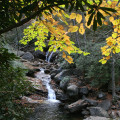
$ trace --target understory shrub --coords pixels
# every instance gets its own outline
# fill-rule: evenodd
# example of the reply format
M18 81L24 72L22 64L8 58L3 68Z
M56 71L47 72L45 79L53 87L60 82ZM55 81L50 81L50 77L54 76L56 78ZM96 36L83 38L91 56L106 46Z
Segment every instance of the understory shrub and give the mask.
M25 116L25 112L26 114L28 111L27 109L20 104L17 103L17 100L25 94L30 90L30 84L29 82L25 80L25 72L26 70L22 68L18 65L19 66L15 65L14 66L14 62L12 62L18 58L13 53L9 53L8 50L4 48L0 48L0 119L5 120L23 120Z

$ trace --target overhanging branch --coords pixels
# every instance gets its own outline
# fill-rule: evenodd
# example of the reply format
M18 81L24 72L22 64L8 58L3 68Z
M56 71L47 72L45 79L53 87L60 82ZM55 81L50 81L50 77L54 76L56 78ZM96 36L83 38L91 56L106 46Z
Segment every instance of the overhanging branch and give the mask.
M57 4L49 5L45 7L40 9L34 13L30 16L24 19L18 23L16 23L4 29L0 30L0 35L13 29L14 28L19 27L28 22L32 19L39 15L39 14L45 10L50 8L53 7L65 4L63 3L59 3L61 4Z

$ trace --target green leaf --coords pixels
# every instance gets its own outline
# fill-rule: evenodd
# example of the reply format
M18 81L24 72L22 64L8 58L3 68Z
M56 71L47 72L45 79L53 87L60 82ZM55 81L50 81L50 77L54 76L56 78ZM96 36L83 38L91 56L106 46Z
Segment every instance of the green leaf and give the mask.
M90 25L93 18L93 16L95 13L94 11L90 16L88 22L87 21L87 26L89 26Z

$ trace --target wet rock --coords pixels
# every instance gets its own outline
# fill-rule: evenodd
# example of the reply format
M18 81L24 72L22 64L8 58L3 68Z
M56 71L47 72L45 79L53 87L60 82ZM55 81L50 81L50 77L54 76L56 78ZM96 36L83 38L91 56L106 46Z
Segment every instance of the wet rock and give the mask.
M71 85L69 86L68 86L66 91L68 96L71 97L77 97L78 95L78 87L75 85Z
M34 56L29 52L28 52L24 53L24 55L22 57L22 59L29 60L30 61L34 59Z
M73 70L69 69L64 69L66 70L63 70L54 77L54 79L56 83L60 83L60 81L61 81L63 77L68 76L74 75L73 74Z
M79 100L67 106L66 107L67 110L71 113L77 112L83 110L81 109L85 109L88 105L88 103L84 100Z
M106 111L100 107L88 107L89 111L90 111L90 115L93 116L108 117L109 117L108 113L106 112L108 111Z
M43 54L44 53L39 50L37 50L33 52L33 56L36 58L38 58L44 60L46 59L45 55Z
M85 119L83 120L110 120L110 118L103 117L95 116L91 116Z
M85 99L89 104L89 106L97 106L98 104L99 103L95 100L89 99Z
M54 69L50 71L50 75L51 74L55 73L56 75L61 72L61 67L60 69L56 69L52 68Z
M70 77L68 76L64 77L60 82L60 87L62 90L66 90L69 82L70 81Z
M120 117L120 111L116 111L117 116Z
M29 70L26 74L26 76L27 76L35 78L35 72L39 72L41 70L39 69L33 69Z
M88 88L85 86L79 89L79 94L82 95L87 95L89 92Z
M57 100L61 100L59 101L65 102L69 100L69 97L65 94L62 92L57 92L56 95Z
M106 99L106 94L102 92L99 92L97 95L98 100L99 99L103 99L102 100Z
M24 100L24 103L37 104L43 103L45 101L41 100L34 100L31 98L24 96L23 95L22 100Z
M62 79L62 72L58 73L54 78L54 80L58 85Z
M115 112L113 110L110 114L110 116L113 120L114 119L117 117Z
M45 74L49 74L50 72L50 70L49 69L45 69L44 72Z
M87 110L84 110L80 113L83 113L81 114L85 116L90 114L91 113Z
M56 75L56 73L52 73L51 75L51 79L55 79L54 78Z
M103 108L103 109L108 111L110 109L111 105L111 101L109 100L105 100L103 101L100 103L99 103L97 107L99 107Z

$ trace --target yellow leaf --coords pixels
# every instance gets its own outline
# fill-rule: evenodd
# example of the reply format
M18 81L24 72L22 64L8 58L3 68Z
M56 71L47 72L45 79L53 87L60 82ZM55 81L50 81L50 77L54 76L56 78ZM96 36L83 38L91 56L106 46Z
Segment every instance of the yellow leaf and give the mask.
M80 24L79 33L83 35L85 33L85 29L84 28L83 23Z
M104 59L102 59L98 61L101 62L103 64L104 64L108 61Z
M113 38L116 38L118 35L119 34L114 32L112 35Z
M87 52L83 52L84 57L85 56L91 54Z
M104 21L104 25L108 25L108 22Z
M112 17L109 17L110 22L113 22L114 21L114 17L110 16Z
M120 48L116 47L115 50L116 53L119 53L120 52Z
M62 30L65 28L61 25L58 25L56 26Z
M82 15L78 14L77 13L76 20L79 24L82 20Z
M68 32L76 32L78 30L78 26L70 26L70 29L69 27Z
M106 57L107 60L111 59L110 58L110 55Z
M85 25L89 30L90 28L92 24L91 24L88 26L86 21Z
M73 63L73 60L71 56L68 56L65 58L70 64Z
M76 17L76 13L71 13L70 18L71 19L75 19Z
M65 44L66 43L68 45L70 45L70 40L66 40Z
M62 57L65 58L66 58L66 55L64 51Z

